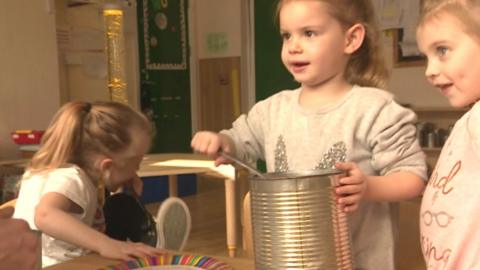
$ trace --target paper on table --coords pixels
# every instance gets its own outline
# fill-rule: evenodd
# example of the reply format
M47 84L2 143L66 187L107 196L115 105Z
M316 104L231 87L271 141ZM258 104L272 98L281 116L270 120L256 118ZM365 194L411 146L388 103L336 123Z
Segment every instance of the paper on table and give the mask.
M171 160L162 161L151 164L154 166L161 166L184 167L188 167L207 168L220 174L230 179L235 180L235 168L231 165L227 165L223 164L217 167L212 160L200 160L178 159L173 159Z

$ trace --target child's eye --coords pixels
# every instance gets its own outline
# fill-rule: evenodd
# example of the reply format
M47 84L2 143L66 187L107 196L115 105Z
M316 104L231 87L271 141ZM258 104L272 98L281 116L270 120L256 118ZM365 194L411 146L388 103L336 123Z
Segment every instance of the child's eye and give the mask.
M437 55L441 56L445 56L448 52L449 49L447 47L443 46L439 46L435 48Z
M315 34L313 31L307 30L304 32L305 36L310 37L314 36Z
M283 40L287 40L292 36L288 33L281 33L281 36Z

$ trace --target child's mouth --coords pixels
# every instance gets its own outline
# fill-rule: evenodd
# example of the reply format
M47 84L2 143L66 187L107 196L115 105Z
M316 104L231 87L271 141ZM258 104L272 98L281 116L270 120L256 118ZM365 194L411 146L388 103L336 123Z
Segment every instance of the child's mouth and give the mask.
M450 90L453 85L452 83L447 83L449 84L439 84L435 86L441 91L443 95L448 95L450 91Z
M303 71L308 65L308 62L294 62L291 64L293 72L299 72Z

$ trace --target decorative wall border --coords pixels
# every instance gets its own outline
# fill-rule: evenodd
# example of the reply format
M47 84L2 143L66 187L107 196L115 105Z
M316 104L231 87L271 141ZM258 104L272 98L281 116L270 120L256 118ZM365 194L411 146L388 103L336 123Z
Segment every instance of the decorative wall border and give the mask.
M147 70L187 70L187 58L186 39L186 35L185 8L185 0L180 0L180 35L182 54L182 59L181 63L152 63L150 59L150 50L149 43L150 45L149 24L148 19L149 17L148 2L152 0L143 0L143 20L144 36L145 58L145 65Z

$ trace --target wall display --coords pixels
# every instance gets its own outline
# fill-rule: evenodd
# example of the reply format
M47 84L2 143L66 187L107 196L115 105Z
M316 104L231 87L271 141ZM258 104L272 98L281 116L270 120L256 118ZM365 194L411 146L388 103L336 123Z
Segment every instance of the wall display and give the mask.
M191 107L189 53L187 49L188 45L188 19L187 15L188 5L188 0L145 0L138 1L137 10L139 44L140 78L140 101L142 111L149 116L156 130L151 151L155 153L178 152L190 152L190 142L192 130L191 125Z
M373 0L372 2L374 5L378 18L380 29L388 32L392 38L393 44L393 63L394 67L399 67L420 66L425 64L424 58L421 54L416 43L416 28L418 19L420 12L421 0L411 0L407 1L403 0Z
M152 70L183 70L187 69L187 52L186 15L185 0L173 1L164 0L162 1L151 1L143 0L143 33L144 55L146 68Z
M405 30L401 29L390 30L392 38L393 48L393 63L394 67L401 67L424 66L426 63L426 59L423 55L419 54L411 54L405 53L405 46L401 46L404 41L404 31ZM416 44L412 45L416 47Z

